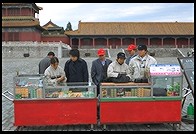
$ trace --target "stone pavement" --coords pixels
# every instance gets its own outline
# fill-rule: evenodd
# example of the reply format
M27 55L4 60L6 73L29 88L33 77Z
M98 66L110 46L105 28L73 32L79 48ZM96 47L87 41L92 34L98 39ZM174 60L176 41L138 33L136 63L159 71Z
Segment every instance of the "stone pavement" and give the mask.
M53 126L45 126L33 127L35 126L29 127L17 127L13 125L14 121L14 106L13 102L8 100L2 96L2 131L34 131L38 130L43 131L90 131L90 125L75 125ZM20 70L20 73L35 74L38 72L38 68L37 64L42 59L36 58L24 58L22 59L2 59L2 92L6 90L7 90L13 93L13 78L16 74L16 70ZM167 123L162 123L158 124L150 124L150 128L147 124L119 124L107 125L107 130L110 131L174 131L173 126L173 124ZM177 131L193 131L194 129L194 124L190 124L185 122L182 122L180 128L178 124L177 127ZM156 58L159 63L178 63L176 57L168 57L166 58ZM192 102L194 106L194 100L190 93L185 101L185 103L182 110L182 116L186 115L186 109L189 103ZM87 62L89 70L90 69L92 60L96 58L87 58L85 59ZM97 125L95 125L93 130L96 131L102 131L104 127ZM64 64L67 59L63 58L61 59L60 60L60 66L64 67ZM183 87L187 87L187 83L185 79L183 81Z

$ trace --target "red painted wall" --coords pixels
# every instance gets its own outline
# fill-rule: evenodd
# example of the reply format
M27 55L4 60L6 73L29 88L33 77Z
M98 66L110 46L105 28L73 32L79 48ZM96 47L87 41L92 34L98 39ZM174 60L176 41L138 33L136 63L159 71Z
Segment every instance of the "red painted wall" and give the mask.
M133 45L134 43L134 39L130 38L125 38L127 39L123 39L123 44L121 45L126 46L127 46L132 43Z
M41 40L41 33L35 32L20 32L20 41L36 41L40 42Z
M162 44L167 45L175 46L175 40L172 38L166 38L162 41L165 42Z
M21 11L21 15L24 16L32 16L31 9L29 8L22 8Z
M38 32L18 32L20 33L16 32L11 32L14 34L18 34L17 39L16 36L14 37L10 37L9 38L10 34L7 32L2 32L2 40L5 41L39 41L37 42L41 41L41 34ZM11 36L15 36L13 35L11 35Z
M178 37L177 42L178 47L187 47L188 45L188 39L183 38L179 38Z
M150 40L150 45L161 45L161 38L153 38L151 39Z
M98 38L96 39L95 40L95 45L97 45L102 46L100 45L105 46L107 45L107 40L103 38Z
M138 42L135 44L140 45L141 44L148 45L148 39L146 38L138 38L136 42Z
M116 38L111 38L113 39L109 39L109 46L112 46L112 48L116 48L116 46L121 46L121 40Z

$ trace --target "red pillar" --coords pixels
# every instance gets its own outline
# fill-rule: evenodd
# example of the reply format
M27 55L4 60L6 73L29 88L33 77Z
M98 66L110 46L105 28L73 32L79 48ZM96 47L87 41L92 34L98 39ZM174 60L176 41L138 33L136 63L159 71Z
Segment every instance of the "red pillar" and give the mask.
M107 49L109 45L108 41L109 43L108 38L106 38L107 44Z
M188 38L188 48L190 48L190 38Z
M81 39L79 37L79 41L78 50L80 48L81 44Z
M163 48L163 38L161 38L161 44Z
M95 48L94 37L93 39L93 48Z
M148 47L150 44L150 38L148 38Z
M72 48L72 38L70 38L70 43L69 43Z
M134 38L134 44L137 45L136 42L136 38Z
M175 37L175 47L178 48L177 43L177 39Z
M122 46L123 43L122 42L122 37L121 40L121 48Z

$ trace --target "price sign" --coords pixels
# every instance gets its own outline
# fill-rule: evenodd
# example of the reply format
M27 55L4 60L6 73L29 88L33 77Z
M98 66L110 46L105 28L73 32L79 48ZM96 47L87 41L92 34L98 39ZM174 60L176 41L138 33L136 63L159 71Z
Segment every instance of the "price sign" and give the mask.
M153 76L167 76L165 75L174 76L178 76L182 75L181 69L179 65L177 64L154 64L150 66L150 75Z

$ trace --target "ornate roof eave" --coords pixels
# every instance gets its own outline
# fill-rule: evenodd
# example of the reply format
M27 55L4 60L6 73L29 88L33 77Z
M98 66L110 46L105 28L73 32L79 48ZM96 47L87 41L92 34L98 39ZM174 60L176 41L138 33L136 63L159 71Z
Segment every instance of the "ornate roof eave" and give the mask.
M52 27L57 27L63 28L55 24L50 20L50 21L45 24L46 25L41 26L47 30L49 27L47 27L48 25L52 25ZM51 27L50 27L50 28L51 28Z

